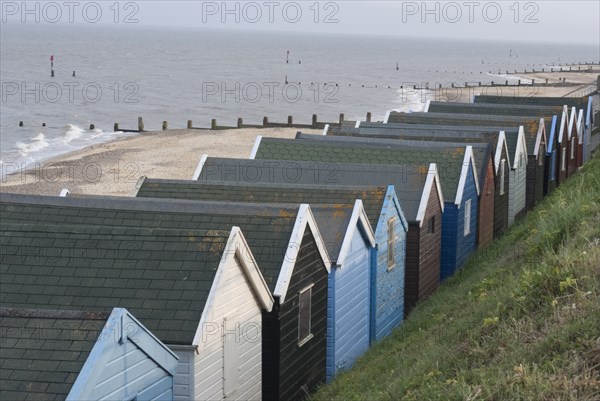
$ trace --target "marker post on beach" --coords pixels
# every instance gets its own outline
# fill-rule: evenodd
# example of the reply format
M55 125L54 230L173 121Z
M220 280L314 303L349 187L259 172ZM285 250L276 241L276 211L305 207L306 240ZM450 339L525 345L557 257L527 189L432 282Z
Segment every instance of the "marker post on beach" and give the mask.
M53 79L54 75L54 71L53 67L54 63L54 56L52 55L50 56L51 68L51 76Z

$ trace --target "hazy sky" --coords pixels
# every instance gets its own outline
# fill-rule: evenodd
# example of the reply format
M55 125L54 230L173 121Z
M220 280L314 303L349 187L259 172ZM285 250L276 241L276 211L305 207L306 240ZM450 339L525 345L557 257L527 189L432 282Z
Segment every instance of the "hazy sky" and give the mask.
M60 23L69 22L69 14L75 23L85 23L93 19L102 24L118 24L122 26L125 20L144 26L179 26L186 27L301 32L350 33L361 34L449 38L472 38L490 40L585 43L600 45L600 0L558 1L515 1L375 1L356 0L346 1L269 1L168 1L146 0L116 2L112 0L98 1L77 1L67 2L59 1L29 1L25 7L36 10L41 23L56 20ZM23 18L30 22L36 16L27 13L21 1L2 1L2 26L18 24Z
M453 38L472 38L502 40L526 40L535 41L600 43L600 1L447 1L433 2L411 1L309 1L230 1L226 2L218 1L149 1L139 2L139 23L158 25L177 25L222 28L369 34Z

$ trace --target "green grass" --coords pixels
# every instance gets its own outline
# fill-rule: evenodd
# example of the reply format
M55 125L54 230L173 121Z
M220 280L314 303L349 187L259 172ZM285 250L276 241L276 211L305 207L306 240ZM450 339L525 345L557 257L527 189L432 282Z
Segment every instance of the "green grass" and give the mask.
M600 158L597 154L584 168L550 196L535 210L489 247L476 253L462 270L443 284L433 296L419 304L402 326L390 336L377 344L349 371L340 375L310 399L317 401L438 400L600 400Z

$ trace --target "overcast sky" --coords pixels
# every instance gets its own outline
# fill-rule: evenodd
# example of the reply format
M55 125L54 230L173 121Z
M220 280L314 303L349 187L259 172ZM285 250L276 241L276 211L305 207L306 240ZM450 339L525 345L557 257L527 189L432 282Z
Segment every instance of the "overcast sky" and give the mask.
M345 34L430 37L437 38L467 38L489 40L583 43L600 45L600 0L559 1L555 0L527 1L510 0L506 1L370 1L362 0L340 1L289 1L277 0L239 1L170 1L144 0L116 2L112 0L80 1L2 1L2 26L19 25L23 21L29 23L36 17L43 23L56 19L60 23L69 23L69 14L76 23L88 23L98 14L97 23L125 25L124 21L133 22L128 26L178 26L185 27ZM37 10L37 16L26 10Z
M138 18L142 24L157 25L243 29L387 35L451 38L469 38L503 40L521 40L555 42L600 43L600 1L454 1L429 2L415 1L319 1L305 1L229 1L224 3L220 1L145 1L139 2Z

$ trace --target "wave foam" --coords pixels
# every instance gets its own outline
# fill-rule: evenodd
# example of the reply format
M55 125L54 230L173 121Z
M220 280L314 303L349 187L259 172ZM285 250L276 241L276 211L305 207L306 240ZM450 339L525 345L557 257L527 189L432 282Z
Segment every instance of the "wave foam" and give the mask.
M39 133L38 135L30 139L28 144L21 141L17 141L16 144L17 149L22 156L25 156L33 152L37 152L47 148L50 146L43 133Z
M72 124L68 124L65 128L65 132L63 141L65 142L63 143L69 143L74 140L79 138L83 135L84 131L84 130L77 126Z

